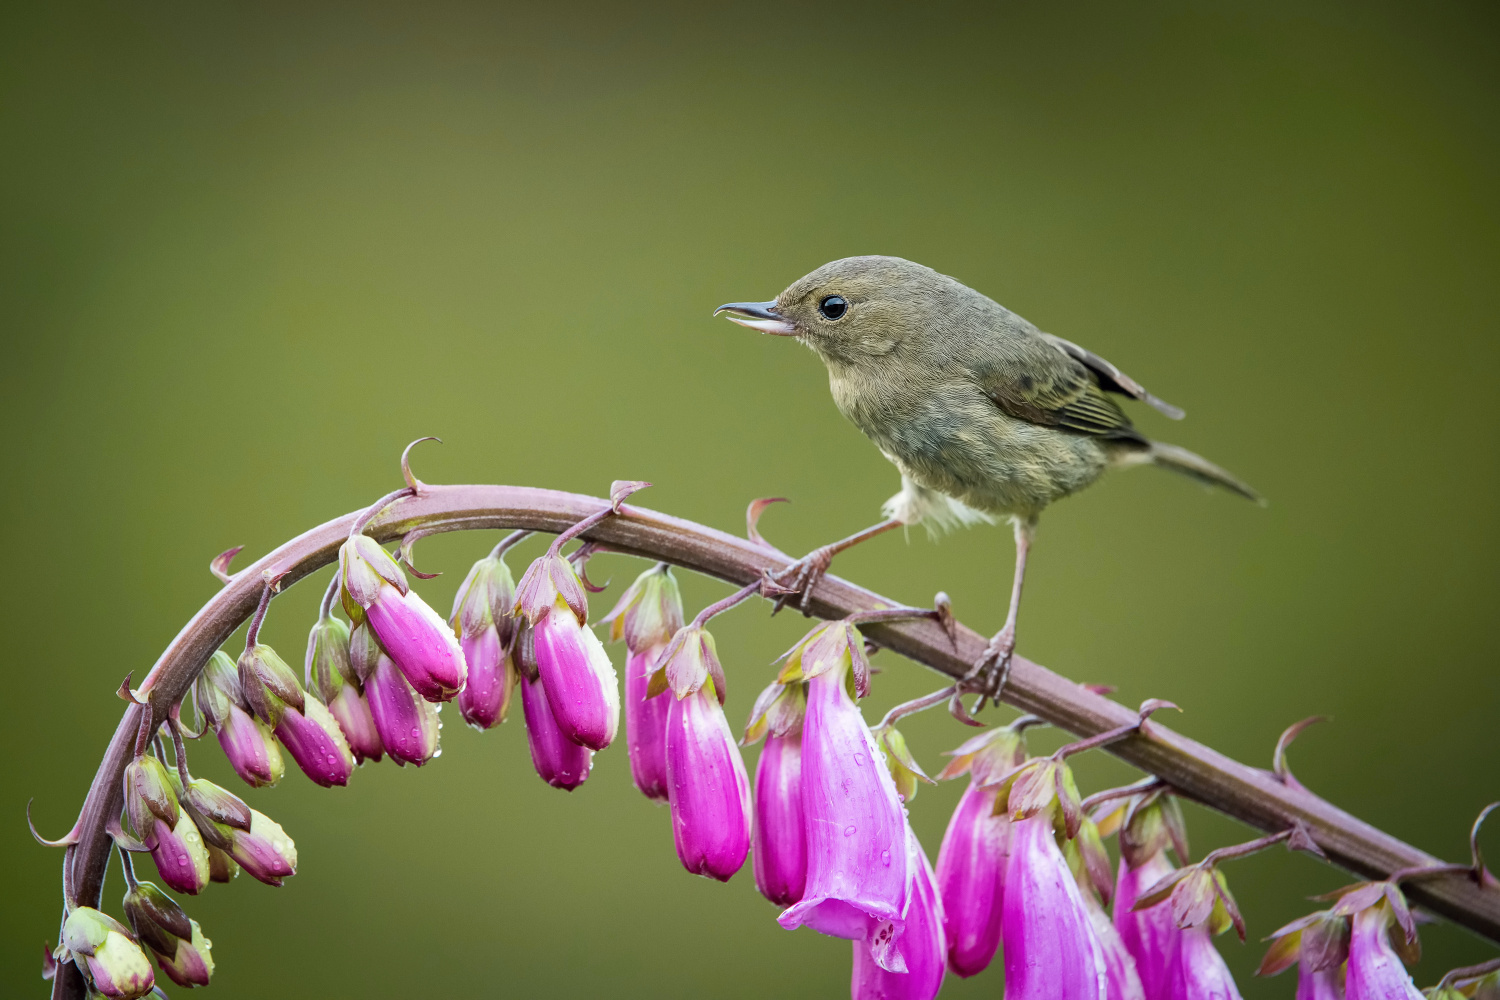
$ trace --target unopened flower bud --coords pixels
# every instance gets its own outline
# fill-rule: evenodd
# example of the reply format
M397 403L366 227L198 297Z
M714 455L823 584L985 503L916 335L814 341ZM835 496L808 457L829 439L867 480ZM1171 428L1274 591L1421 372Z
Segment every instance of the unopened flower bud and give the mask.
M437 755L439 742L439 725L436 706L421 697L390 657L386 655L368 626L362 625L355 628L352 640L353 660L360 663L374 663L373 670L365 680L365 693L374 726L386 751L399 765L412 764L420 766Z
M274 786L285 772L279 747L272 736L270 728L250 714L244 702L237 667L223 650L215 652L194 684L194 699L202 723L213 728L220 744L236 773L252 787Z
M350 629L342 620L329 615L318 620L310 631L306 656L304 677L306 688L327 705L331 704L345 684L357 680L350 661Z
M517 589L516 613L531 625L537 665L557 724L569 740L596 751L612 742L618 727L620 705L617 673L597 636L587 626L587 606L581 582L571 564L560 556L548 553L531 564Z
M188 894L197 894L209 881L208 857L205 845L191 818L180 808L172 777L157 758L147 755L138 758L127 766L124 777L125 820L129 833L149 849L163 881L174 890Z
M529 626L523 626L517 638L517 652L521 676L520 681L522 705L531 757L538 775L549 785L571 791L588 779L594 752L568 739L561 730L553 714L545 688L536 669Z
M227 883L233 880L239 873L239 866L226 850L211 844L206 844L209 860L210 881L218 883Z
M509 569L501 558L491 556L476 562L455 597L451 624L458 634L467 669L467 682L459 697L460 710L466 722L478 730L487 729L503 721L509 709L516 677L513 655L509 647L515 628L515 621L511 616L515 587Z
M304 706L305 696L294 672L271 647L261 642L247 648L239 659L237 666L242 697L246 705L255 716L273 728L279 725L284 708L289 705L300 711Z
M355 764L354 757L342 731L328 707L316 698L305 698L302 711L287 705L274 731L277 737L309 778L323 787L345 786Z
M198 923L190 919L177 903L150 882L140 882L126 894L123 905L126 915L140 942L153 953L159 965L176 984L186 987L205 986L209 984L214 965L210 950L211 942L204 936Z
M464 687L467 668L455 633L428 604L410 590L401 569L379 544L364 534L351 537L340 550L340 570L345 608L354 622L367 622L382 646L413 687L428 701L451 700Z
M294 843L274 821L252 809L236 796L207 779L195 778L184 793L182 803L207 842L224 851L240 866L261 882L281 886L285 877L295 874L297 856Z
M343 686L328 707L344 736L356 762L362 763L366 760L380 761L383 753L383 746L366 698L359 688L351 683Z
M151 992L154 985L154 977L147 957L125 926L97 909L79 906L73 908L65 921L62 934L63 942L81 973L95 992L112 1000L135 1000Z

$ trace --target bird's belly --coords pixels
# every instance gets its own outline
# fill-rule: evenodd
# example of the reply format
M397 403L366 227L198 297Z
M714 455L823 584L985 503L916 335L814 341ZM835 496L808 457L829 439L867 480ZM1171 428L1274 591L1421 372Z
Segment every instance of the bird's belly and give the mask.
M1096 480L1106 468L1106 453L1100 442L1091 437L1045 428L1008 417L984 400L983 407L966 407L956 412L925 413L925 419L909 421L870 435L904 472L918 483L987 513L1032 516L1055 500L1079 490Z

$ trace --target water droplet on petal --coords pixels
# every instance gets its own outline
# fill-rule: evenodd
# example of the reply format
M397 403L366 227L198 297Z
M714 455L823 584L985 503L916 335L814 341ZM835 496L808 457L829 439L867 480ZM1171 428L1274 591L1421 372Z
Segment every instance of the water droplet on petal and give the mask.
M858 766L863 766L866 761L864 754L860 753L855 753L853 756L854 763Z
M179 856L178 861L179 866L186 866L189 862L189 858L185 854Z
M888 867L891 863L891 855L889 851L882 851L881 858L882 864Z
M846 837L852 836L856 831L856 826L852 824L844 828L843 832Z

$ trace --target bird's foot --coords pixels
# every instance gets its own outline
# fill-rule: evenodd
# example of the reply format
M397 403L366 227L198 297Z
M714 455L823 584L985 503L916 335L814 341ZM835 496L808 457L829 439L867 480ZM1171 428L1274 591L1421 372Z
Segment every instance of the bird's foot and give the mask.
M963 690L982 695L976 710L981 706L986 698L998 704L1001 694L1008 679L1016 639L1014 628L1007 626L994 636L984 653L971 669L958 683Z
M767 590L776 595L773 616L796 597L798 609L806 616L810 616L811 593L819 581L827 574L837 550L836 546L828 545L817 549L785 568L781 573L767 577Z

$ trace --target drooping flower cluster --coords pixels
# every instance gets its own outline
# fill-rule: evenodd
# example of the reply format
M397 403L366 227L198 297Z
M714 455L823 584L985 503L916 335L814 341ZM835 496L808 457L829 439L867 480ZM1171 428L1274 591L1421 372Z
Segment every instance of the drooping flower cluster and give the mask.
M1066 757L1132 729L1081 741L1047 757L1028 757L1022 733L1031 716L961 744L938 779L969 777L933 868L907 817L924 774L893 720L967 691L963 683L897 708L872 730L860 709L872 673L859 623L876 614L913 616L910 608L819 624L796 645L751 712L744 743L763 742L753 788L724 714L726 679L707 620L757 590L753 584L685 625L676 581L664 564L639 576L610 615L611 638L626 643L625 717L632 779L644 796L669 804L675 850L686 871L727 883L752 856L755 884L788 930L803 926L852 942L851 995L857 1000L933 1000L948 970L969 977L1002 959L1008 1000L1238 1000L1239 994L1212 937L1242 923L1216 861L1224 849L1190 865L1178 802L1156 783L1096 795L1112 804L1087 816ZM517 683L537 774L554 787L576 790L618 731L621 697L614 666L588 622L587 547L564 558L558 541L514 584L501 555L513 537L471 568L446 623L409 587L402 566L374 540L356 531L340 550L338 576L309 635L303 682L258 635L270 587L237 662L216 651L194 685L195 704L241 778L256 788L278 783L288 754L314 783L340 787L367 760L423 765L438 755L440 703L456 699L465 721L480 731L504 722ZM174 753L144 729L123 778L123 814L111 831L122 851L150 853L165 886L191 896L244 871L276 886L296 872L297 850L280 826L229 792L188 772L176 707L167 718ZM1415 946L1415 925L1394 881L1350 887L1331 908L1278 930L1263 974L1299 964L1298 1000L1420 998L1402 964ZM155 988L150 959L179 986L207 986L214 969L210 943L197 922L155 884L136 881L127 861L126 926L95 909L71 903L54 960L72 961L97 995L137 999ZM1430 994L1443 1000L1482 998L1497 974ZM1114 871L1103 840L1119 833L1120 863ZM353 623L352 629L330 613L336 595ZM1297 842L1296 829L1261 840Z

